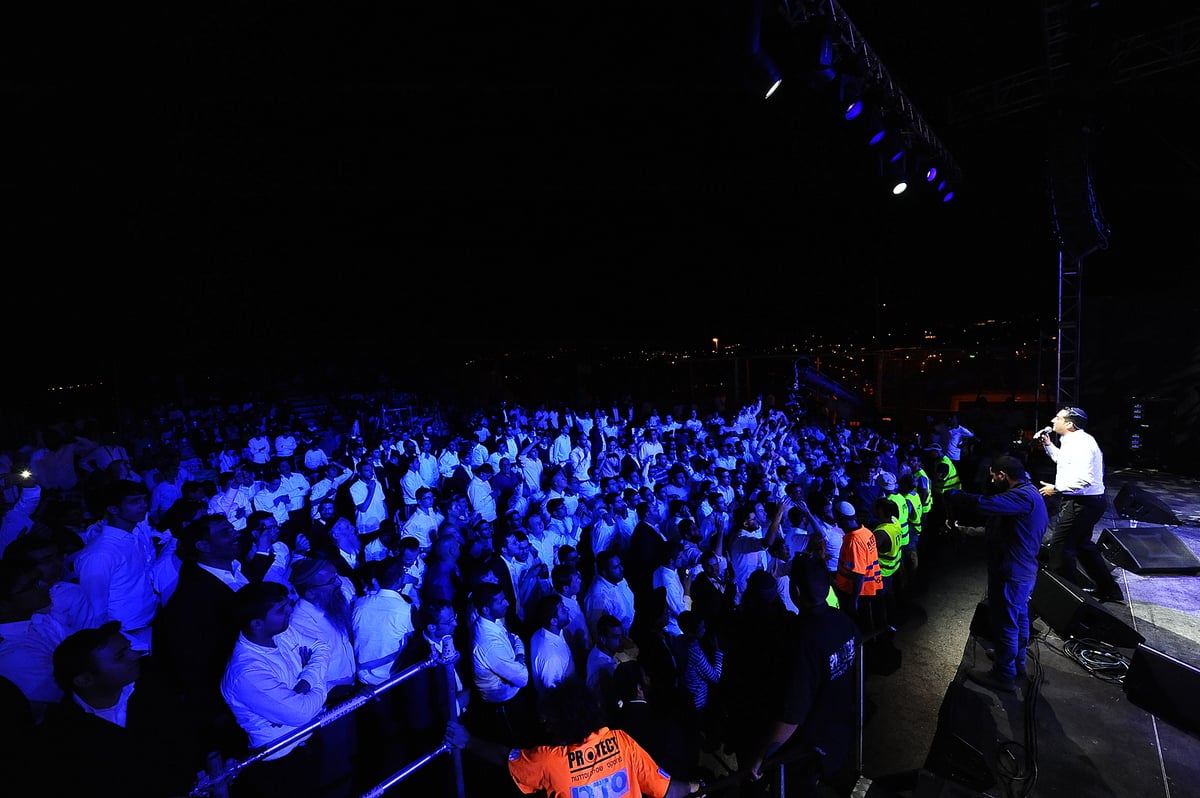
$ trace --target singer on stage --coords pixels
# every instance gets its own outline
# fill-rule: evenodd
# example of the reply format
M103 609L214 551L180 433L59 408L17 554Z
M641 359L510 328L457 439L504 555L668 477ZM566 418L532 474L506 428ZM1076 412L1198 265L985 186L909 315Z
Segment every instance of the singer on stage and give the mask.
M1094 585L1092 589L1084 588L1100 601L1124 602L1124 595L1093 539L1094 528L1103 516L1106 506L1103 472L1103 455L1094 437L1085 431L1088 419L1087 415L1081 408L1066 406L1054 416L1049 430L1060 436L1058 445L1053 443L1047 430L1043 429L1036 437L1057 467L1054 483L1041 482L1040 494L1046 497L1059 495L1062 504L1047 541L1049 569L1074 584L1080 584L1079 565Z

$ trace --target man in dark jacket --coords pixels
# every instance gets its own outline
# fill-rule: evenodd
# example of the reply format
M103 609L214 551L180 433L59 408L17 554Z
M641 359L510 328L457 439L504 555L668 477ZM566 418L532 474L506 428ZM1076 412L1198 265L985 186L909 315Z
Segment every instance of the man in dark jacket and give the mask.
M1009 454L995 458L989 468L990 484L996 492L984 495L952 490L946 494L954 509L985 516L985 540L987 551L987 600L994 650L992 668L972 670L966 675L974 682L1002 692L1016 692L1018 675L1024 679L1029 630L1029 601L1038 573L1038 553L1048 525L1048 516L1045 500L1030 480L1022 462Z

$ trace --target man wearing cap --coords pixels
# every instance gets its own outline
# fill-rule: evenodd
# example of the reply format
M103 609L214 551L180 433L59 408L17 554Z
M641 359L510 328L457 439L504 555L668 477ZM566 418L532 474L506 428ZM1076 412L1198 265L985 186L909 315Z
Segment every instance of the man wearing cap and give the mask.
M1059 512L1048 542L1048 565L1053 572L1075 584L1079 583L1078 564L1094 584L1093 596L1100 601L1124 602L1124 595L1092 538L1095 525L1101 520L1106 508L1103 455L1094 437L1084 430L1088 422L1087 414L1081 408L1065 406L1052 418L1051 430L1060 436L1058 446L1053 443L1045 430L1037 436L1046 453L1057 464L1054 483L1041 482L1040 494L1045 497L1059 495L1061 499Z
M1009 454L996 458L989 467L990 484L997 492L986 496L953 490L946 497L957 509L985 515L985 542L987 553L987 604L994 648L992 668L971 670L966 677L979 684L1002 692L1015 692L1018 677L1026 678L1025 663L1029 632L1029 600L1037 578L1040 545L1048 524L1048 516L1044 500L1031 482L1021 461Z
M883 590L882 574L879 560L875 535L871 530L859 523L855 507L848 502L841 501L834 504L834 517L836 524L845 531L833 583L841 608L846 611L856 620L861 631L865 634L870 634L876 625L875 606Z

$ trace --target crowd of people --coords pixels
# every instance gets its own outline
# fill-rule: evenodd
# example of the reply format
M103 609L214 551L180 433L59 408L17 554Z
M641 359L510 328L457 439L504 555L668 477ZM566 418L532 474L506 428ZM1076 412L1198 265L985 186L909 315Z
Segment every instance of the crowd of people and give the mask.
M168 418L157 433L133 442L61 425L47 428L28 446L3 453L5 512L0 528L0 678L13 760L38 762L38 792L64 796L91 787L99 771L112 788L131 795L185 795L209 772L254 759L211 787L236 795L343 796L368 788L456 736L530 751L549 742L545 708L561 686L583 684L596 707L596 723L629 735L680 785L715 777L710 761L759 785L770 777L762 763L793 749L794 784L838 783L849 774L856 708L850 684L858 652L922 586L922 554L955 527L946 493L962 487L963 450L972 435L953 418L921 435L899 436L822 417L798 416L757 397L731 417L690 409L686 418L600 407L579 414L567 406L501 404L450 422L362 413L340 423L272 407L234 417L218 412ZM435 786L452 777L443 756L409 778ZM447 662L379 692L393 676L430 659ZM329 711L372 692L373 699L349 714Z

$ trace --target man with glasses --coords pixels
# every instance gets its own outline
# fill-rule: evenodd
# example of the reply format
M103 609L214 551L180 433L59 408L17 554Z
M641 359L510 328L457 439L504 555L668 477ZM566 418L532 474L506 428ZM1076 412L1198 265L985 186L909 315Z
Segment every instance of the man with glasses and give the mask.
M1040 494L1045 497L1059 496L1061 501L1057 517L1047 541L1048 564L1051 571L1076 584L1080 583L1077 565L1081 567L1094 586L1090 591L1098 601L1124 602L1124 595L1092 538L1095 526L1103 516L1106 506L1103 455L1094 437L1085 431L1088 415L1080 408L1068 406L1062 408L1052 419L1051 430L1060 436L1056 446L1046 431L1037 436L1047 455L1057 464L1054 483L1041 482Z

